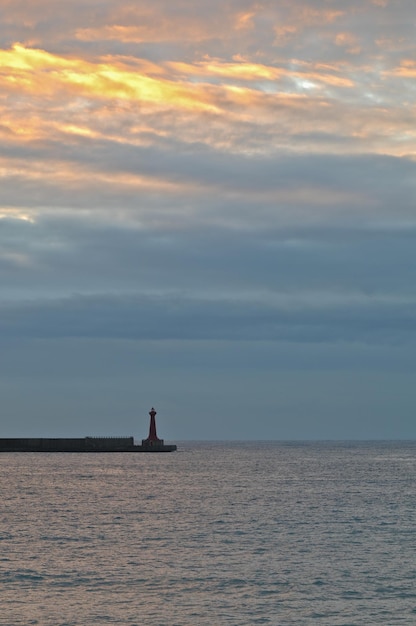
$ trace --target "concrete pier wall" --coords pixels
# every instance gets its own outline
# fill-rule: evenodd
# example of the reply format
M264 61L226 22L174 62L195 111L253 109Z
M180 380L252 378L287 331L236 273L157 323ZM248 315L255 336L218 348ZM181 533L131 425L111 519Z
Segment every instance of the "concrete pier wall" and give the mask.
M0 438L0 451L21 452L65 452L126 451L134 447L134 437L86 437L84 438Z

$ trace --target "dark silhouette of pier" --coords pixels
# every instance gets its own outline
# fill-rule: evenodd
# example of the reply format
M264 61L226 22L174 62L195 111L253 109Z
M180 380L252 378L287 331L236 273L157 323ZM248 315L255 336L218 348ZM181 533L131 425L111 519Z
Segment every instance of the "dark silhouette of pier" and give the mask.
M156 412L153 406L149 413L150 417L149 434L148 439L143 439L141 445L135 445L133 436L119 437L99 437L89 436L82 438L0 438L0 452L82 452L97 453L120 452L142 453L151 452L171 452L176 450L177 446L173 444L165 444L163 439L157 438L156 425Z

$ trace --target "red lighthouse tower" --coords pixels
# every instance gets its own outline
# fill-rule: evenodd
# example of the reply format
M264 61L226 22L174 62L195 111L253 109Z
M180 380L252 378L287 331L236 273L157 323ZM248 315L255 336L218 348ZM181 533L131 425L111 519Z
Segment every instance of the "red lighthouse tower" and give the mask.
M164 446L164 440L157 437L156 424L155 417L157 413L153 407L149 413L150 417L149 434L147 439L142 439L142 446Z

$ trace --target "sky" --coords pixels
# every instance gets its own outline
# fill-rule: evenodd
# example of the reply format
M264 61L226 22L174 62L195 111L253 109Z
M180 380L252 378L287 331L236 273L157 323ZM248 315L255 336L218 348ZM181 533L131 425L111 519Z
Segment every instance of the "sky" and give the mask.
M133 435L138 439L147 436L149 409L156 406L159 436L171 441L209 439L416 439L416 315L416 8L413 0L154 0L150 3L134 0L0 0L0 362L1 436Z

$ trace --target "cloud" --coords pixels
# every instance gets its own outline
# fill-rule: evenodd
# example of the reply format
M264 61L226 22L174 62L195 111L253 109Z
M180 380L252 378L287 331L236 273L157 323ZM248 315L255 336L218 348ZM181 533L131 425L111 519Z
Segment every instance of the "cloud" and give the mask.
M150 230L109 223L56 217L33 222L7 218L0 221L0 284L3 296L0 314L0 337L54 338L65 337L121 338L136 340L189 340L322 342L329 343L349 342L399 344L411 340L414 332L415 279L413 266L408 263L413 254L416 229L404 224L402 228L372 228L319 225L314 227L237 231L211 227L203 230L196 223L192 231Z
M144 340L186 340L261 341L307 343L357 342L381 345L403 343L416 329L416 319L414 315L415 297L405 300L360 294L311 293L295 294L276 293L273 298L248 296L194 297L178 294L150 295L76 296L60 300L31 301L2 305L1 310L0 333L3 337L54 338L102 338Z
M61 210L77 209L95 213L95 219L126 219L136 224L151 225L165 219L176 229L193 230L192 224L214 223L235 228L277 228L281 225L304 223L314 224L325 219L357 223L385 221L394 202L396 218L411 218L413 211L415 164L413 159L373 155L341 156L287 152L268 155L230 154L200 144L190 145L164 138L155 139L151 146L124 144L119 142L78 137L77 142L67 143L62 140L45 140L22 146L11 144L3 146L3 154L8 163L4 173L0 199L4 207L21 206L24 214L31 207L35 214Z
M46 385L61 347L71 363L67 389L76 378L76 364L99 345L108 357L111 347L150 383L159 373L168 387L174 368L178 390L192 379L200 394L209 379L227 403L227 384L237 390L237 368L247 368L244 381L256 379L253 389L269 409L275 398L273 368L293 370L288 385L303 384L325 414L318 397L330 397L331 417L338 398L328 390L324 375L336 368L369 369L367 381L379 365L395 373L414 368L414 276L415 199L414 63L413 0L374 0L331 3L326 0L239 0L203 2L80 0L58 6L49 0L3 0L0 30L0 338L3 356L0 365L7 374L6 356L25 381L37 354L39 365L38 382ZM314 384L298 372L321 367ZM91 358L90 367L108 376L98 357ZM200 379L193 371L202 353ZM139 358L153 363L150 374ZM170 400L179 402L172 388ZM376 391L372 406L379 407Z

